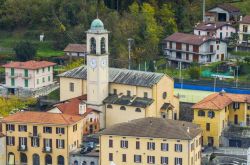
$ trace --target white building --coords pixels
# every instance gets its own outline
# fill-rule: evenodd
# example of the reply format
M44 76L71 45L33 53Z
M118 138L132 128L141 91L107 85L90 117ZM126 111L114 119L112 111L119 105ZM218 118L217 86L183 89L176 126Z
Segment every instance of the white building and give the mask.
M45 61L27 61L25 62L11 62L4 65L3 66L5 69L5 84L3 85L7 90L7 95L12 94L17 94L21 95L20 91L35 91L39 89L43 88L52 84L54 84L53 79L53 66L57 64L51 62Z
M227 45L224 41L220 41L220 40L213 37L207 36L202 36L190 34L180 33L177 32L164 39L164 44L163 49L167 59L173 64L177 63L182 62L185 64L191 63L196 62L194 63L204 64L214 62L222 61L226 59L227 59Z
M238 21L241 14L239 9L235 7L230 4L220 4L208 10L205 17L205 21L216 21L227 22L231 21L233 22Z
M217 37L215 38L223 39L223 40L228 38L232 36L233 33L236 33L236 29L229 23L225 22L204 22L206 23L201 23L197 25L194 29L194 33L195 35L206 36Z

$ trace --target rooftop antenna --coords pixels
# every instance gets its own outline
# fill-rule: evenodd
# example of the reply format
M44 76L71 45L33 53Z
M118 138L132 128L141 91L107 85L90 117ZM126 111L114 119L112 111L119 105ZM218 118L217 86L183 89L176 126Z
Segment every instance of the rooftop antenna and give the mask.
M205 3L206 3L205 0L203 0L203 22L205 22L205 9L206 11L205 6L206 6Z

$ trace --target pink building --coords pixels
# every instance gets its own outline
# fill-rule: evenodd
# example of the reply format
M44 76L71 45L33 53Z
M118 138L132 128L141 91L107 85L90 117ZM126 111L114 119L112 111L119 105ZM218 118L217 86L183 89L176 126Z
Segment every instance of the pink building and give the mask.
M57 64L51 62L45 61L27 61L25 62L11 62L4 65L3 66L5 69L5 83L4 87L8 89L8 94L16 94L17 89L22 89L35 91L36 89L45 87L54 83L53 80L53 66Z

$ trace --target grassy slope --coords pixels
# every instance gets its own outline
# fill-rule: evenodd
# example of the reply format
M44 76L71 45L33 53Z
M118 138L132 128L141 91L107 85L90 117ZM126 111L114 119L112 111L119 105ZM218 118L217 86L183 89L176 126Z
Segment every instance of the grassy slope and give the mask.
M0 55L9 55L14 54L13 50L12 49L15 45L17 43L22 40L27 40L33 43L37 48L37 57L45 57L60 56L64 55L63 51L58 50L54 50L52 41L47 41L46 38L44 42L39 42L39 36L38 35L37 39L33 39L26 37L23 36L24 32L22 31L17 31L12 33L8 32L5 32L1 31L0 34Z
M233 5L239 8L241 11L243 15L250 15L250 0L245 0L241 2L232 3L232 5Z

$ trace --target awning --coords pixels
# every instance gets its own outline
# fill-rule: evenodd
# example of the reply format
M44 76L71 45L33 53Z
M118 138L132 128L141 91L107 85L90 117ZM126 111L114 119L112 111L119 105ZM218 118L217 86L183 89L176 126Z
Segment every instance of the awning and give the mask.
M164 103L161 108L161 110L170 110L171 108L171 110L175 107L170 103Z

